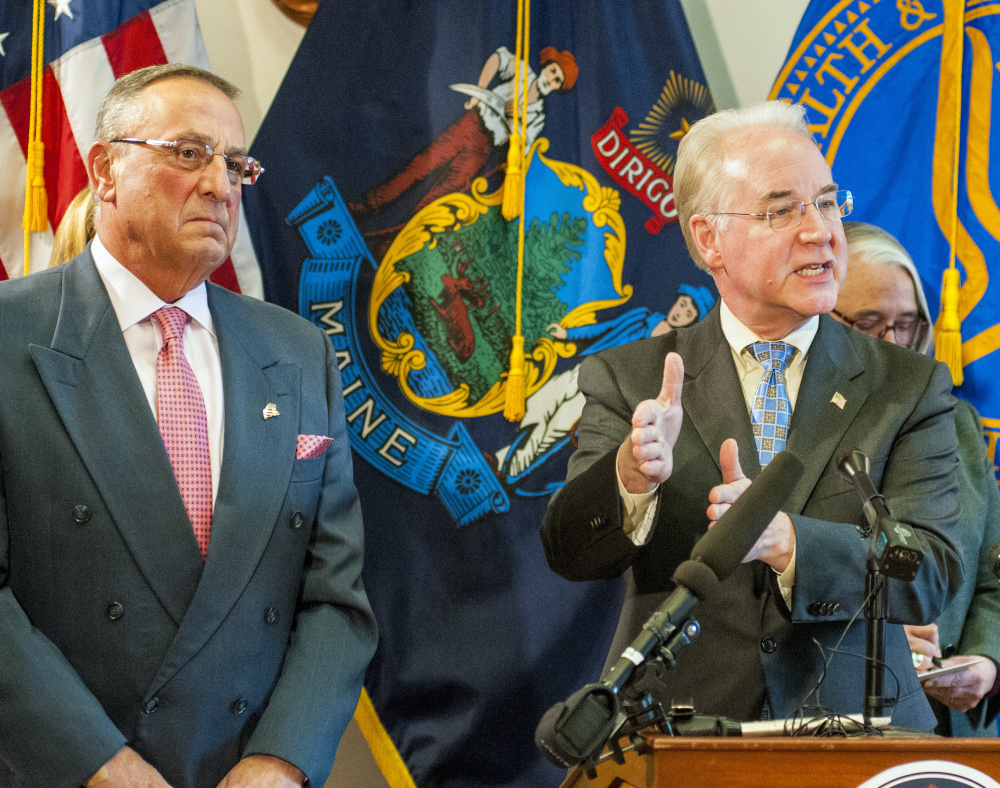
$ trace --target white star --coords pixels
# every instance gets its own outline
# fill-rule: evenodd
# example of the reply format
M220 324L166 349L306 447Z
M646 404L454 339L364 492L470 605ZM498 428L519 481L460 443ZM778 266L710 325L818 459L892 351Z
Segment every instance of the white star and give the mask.
M9 36L9 32L0 33L0 56L6 56L6 54L3 45L4 40Z
M71 0L47 0L48 4L55 8L55 21L63 14L67 15L70 19L74 19L72 12L69 7Z

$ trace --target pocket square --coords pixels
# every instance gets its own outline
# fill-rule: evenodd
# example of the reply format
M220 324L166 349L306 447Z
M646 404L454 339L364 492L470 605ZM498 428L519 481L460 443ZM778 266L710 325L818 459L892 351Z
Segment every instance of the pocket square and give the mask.
M298 435L297 442L295 459L311 459L316 458L322 455L333 441L330 437L319 435Z

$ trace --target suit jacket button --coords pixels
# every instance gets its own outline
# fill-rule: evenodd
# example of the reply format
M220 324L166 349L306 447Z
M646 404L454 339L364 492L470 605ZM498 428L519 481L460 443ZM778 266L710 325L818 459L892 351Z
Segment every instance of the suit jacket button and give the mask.
M159 706L159 699L155 696L146 702L143 708L144 713L149 714L153 714L158 710Z
M122 604L118 602L112 602L107 609L107 616L111 621L116 621L122 618L125 612Z
M291 519L291 527L294 529L300 529L304 522L304 517L301 512L296 511L292 514Z
M808 603L807 612L811 615L816 616L820 615L820 604L816 602Z
M81 524L87 523L91 518L91 512L88 506L81 504L74 507L73 512L73 517L76 523Z
M272 624L276 622L278 617L277 611L274 607L270 607L265 610L264 619L267 624Z
M239 715L243 714L247 707L247 702L245 698L238 698L233 704L232 710L234 714Z
M830 615L831 607L829 603L822 603L820 607L821 610L821 614L825 616Z
M761 642L761 648L764 652L769 654L774 652L777 648L777 644L774 638L770 636L764 637Z
M830 608L830 612L831 614L835 614L839 611L840 607L840 603L833 603Z

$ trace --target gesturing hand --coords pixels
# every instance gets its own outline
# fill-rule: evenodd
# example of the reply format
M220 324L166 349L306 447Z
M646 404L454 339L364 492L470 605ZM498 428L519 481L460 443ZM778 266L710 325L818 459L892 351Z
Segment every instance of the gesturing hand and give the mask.
M751 484L751 480L746 477L740 465L737 442L731 438L724 441L720 449L720 466L723 476L723 483L712 488L709 493L710 504L706 511L710 529ZM788 567L794 554L795 534L792 521L786 513L779 511L744 558L744 563L759 559L780 573Z
M651 491L670 477L673 467L673 449L678 437L683 417L681 398L684 375L683 361L677 353L672 352L666 355L661 389L656 398L640 402L632 416L632 431L618 451L618 466L619 474L627 490L632 493L643 493Z

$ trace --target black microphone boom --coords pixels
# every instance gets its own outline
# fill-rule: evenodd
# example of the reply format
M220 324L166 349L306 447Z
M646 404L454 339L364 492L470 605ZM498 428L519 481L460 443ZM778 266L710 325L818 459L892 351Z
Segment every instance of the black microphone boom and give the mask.
M913 581L924 557L924 553L912 527L893 520L884 497L877 492L868 474L869 464L867 456L859 450L853 450L842 457L838 464L842 478L853 483L863 502L864 512L870 527L867 533L861 529L863 538L871 537L871 552L879 572L886 576L906 582Z
M737 568L779 510L804 472L804 464L790 452L783 451L764 469L760 475L708 532L699 539L691 553L691 559L680 564L672 576L677 586L647 621L640 633L601 682L587 685L562 702L549 709L536 728L536 745L551 762L564 768L582 763L602 750L619 723L621 707L620 692L627 684L634 670L678 632L698 602L711 596L717 586Z
M855 449L843 456L837 465L842 478L854 485L863 502L863 509L868 525L868 532L862 531L862 536L866 538L871 535L871 530L876 529L880 519L888 520L890 516L885 499L875 488L869 476L870 465L868 457L862 452Z
M786 450L781 452L764 468L759 476L707 533L701 537L692 550L691 559L702 561L713 569L719 580L724 580L738 567L785 502L804 472L804 465L800 459Z

